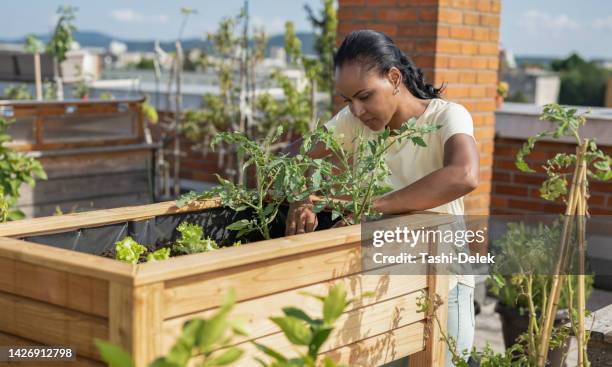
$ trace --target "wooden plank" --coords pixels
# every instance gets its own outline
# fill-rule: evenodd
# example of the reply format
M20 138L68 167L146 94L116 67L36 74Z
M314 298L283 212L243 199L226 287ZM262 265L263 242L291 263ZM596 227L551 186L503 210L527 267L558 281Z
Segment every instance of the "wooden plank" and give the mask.
M81 200L104 196L113 196L135 194L148 190L148 173L141 167L140 171L111 173L96 175L86 175L51 179L47 181L39 181L33 188L27 185L23 185L20 190L21 199L19 201L19 205L38 205L62 202L72 200Z
M391 330L383 334L371 337L350 345L323 353L326 356L328 356L338 363L346 364L352 367L368 367L377 366L394 361L421 351L423 349L424 329L424 322L418 322L393 330Z
M282 307L297 305L306 312L313 315L319 315L321 311L321 302L311 297L304 296L304 292L312 294L325 294L331 286L337 283L344 283L349 299L355 298L360 299L350 304L346 311L375 304L411 293L426 287L426 276L402 275L369 275L360 274L299 288L241 302L235 305L230 317L242 319L248 322L250 333L248 340L277 332L279 328L269 320L269 316L282 315ZM164 350L168 350L180 333L185 322L194 318L209 318L218 308L209 310L171 319L164 322ZM371 297L360 298L366 292L373 292L375 296Z
M140 287L136 287L115 283L111 283L109 290L109 327L110 331L109 338L112 343L121 346L127 350L131 350L135 366L146 366L158 356L161 350L162 313L163 303L162 295L163 283L156 283Z
M43 363L45 366L58 367L100 367L107 366L102 362L84 357L77 354L76 360L68 362L20 362L14 366L23 367L40 367ZM5 346L38 346L42 344L35 341L22 338L6 333L0 332L0 345Z
M424 328L424 321L412 323L380 334L371 336L358 342L348 344L340 348L329 349L325 347L328 343L332 345L342 344L336 340L345 336L336 334L331 336L321 350L323 355L327 355L338 363L346 363L352 367L357 366L371 367L376 366L399 359L417 352L423 350ZM289 357L293 357L297 355L295 347L290 344L282 333L278 333L257 340L257 342L271 347ZM260 352L248 341L247 343L237 345L245 351L245 356L232 367L250 367L255 365L253 357L256 356L268 361L267 356Z
M97 317L45 303L31 300L6 293L0 291L0 331L18 336L23 338L36 340L46 345L62 345L75 347L79 354L95 359L100 359L93 343L94 338L106 339L108 332L108 327L106 318Z
M44 267L6 258L0 258L0 291L64 307L85 313L104 317L108 317L108 282L99 279Z
M276 259L280 257L310 252L316 250L330 248L348 243L361 241L362 231L361 225L354 225L345 227L257 242L242 247L225 249L211 253L206 253L174 258L164 262L164 266L154 266L157 264L142 264L138 265L136 284L141 284L185 277L202 273L204 268L208 271L220 270L261 261ZM428 213L423 213L397 218L383 224L387 226L396 222L409 229L420 229L455 222L454 216ZM0 225L0 234L2 231L2 225Z
M326 351L342 347L346 345L360 341L372 336L382 334L392 330L424 319L424 315L417 312L417 298L421 295L419 291L366 306L354 309L343 314L336 323L337 327L331 334L329 339L323 346L321 351ZM282 316L282 312L271 312L277 310L271 310L266 317L255 321L259 324L257 329L253 329L247 340L267 340L272 338L276 341L267 345L286 346L279 339L284 339L277 326L266 318L272 316ZM175 337L169 338L164 334L164 352L168 351L174 343ZM321 315L321 306L320 301L317 310L305 309L306 312L312 315ZM235 340L243 345L247 341L243 338ZM298 305L302 308L302 304Z
M31 217L42 217L55 215L58 208L65 214L71 213L123 207L131 205L143 205L151 202L151 195L145 192L133 194L121 194L117 196L106 196L94 197L77 200L70 200L59 202L50 203L42 205L17 205L17 207L23 211L26 216Z
M62 232L85 227L94 227L109 224L118 223L130 220L139 220L146 219L161 215L194 211L200 210L208 208L218 207L221 203L216 199L204 201L182 208L177 208L174 201L152 204L110 209L81 213L76 213L50 217L29 219L25 220L8 222L0 224L0 236L5 237L10 237L34 235Z
M226 268L202 274L165 282L164 299L165 306L164 313L164 318L175 317L218 306L222 297L227 290L233 288L237 295L237 299L241 300L253 298L349 275L360 271L360 243L349 243L329 249L324 249L304 254L299 254L245 265L233 268Z
M53 179L63 177L83 176L85 174L89 176L112 173L129 172L137 170L142 170L146 169L146 160L151 157L151 149L145 150L106 152L53 156L43 156L38 159L44 167L49 179Z
M82 253L75 251L57 248L9 238L0 237L0 258L15 260L48 268L83 275L94 278L129 284L133 284L135 268L134 265L98 256Z

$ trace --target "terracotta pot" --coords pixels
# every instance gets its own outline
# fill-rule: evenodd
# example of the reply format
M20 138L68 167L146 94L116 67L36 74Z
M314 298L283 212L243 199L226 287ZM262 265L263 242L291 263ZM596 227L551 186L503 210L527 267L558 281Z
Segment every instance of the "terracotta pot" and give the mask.
M498 109L501 107L504 101L504 97L499 95L496 95L495 100L497 110Z

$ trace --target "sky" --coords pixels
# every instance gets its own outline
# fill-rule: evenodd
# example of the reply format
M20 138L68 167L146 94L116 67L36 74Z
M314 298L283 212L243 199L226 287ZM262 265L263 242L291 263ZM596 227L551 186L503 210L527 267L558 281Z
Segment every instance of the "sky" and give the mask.
M23 1L2 0L2 14L11 14L10 18L3 15L0 25L0 39L18 38L28 33L49 33L55 21L55 11L60 4L69 4L79 8L76 24L80 30L99 31L122 39L141 40L159 39L171 40L176 38L181 19L179 10L180 6L195 8L199 12L190 18L184 33L185 37L199 37L214 29L218 21L224 16L236 14L242 5L243 0L107 0L103 1L81 0L27 0ZM612 58L612 0L502 0L501 25L500 35L502 47L510 49L516 55L564 57L575 51L588 58ZM286 20L294 21L297 30L307 31L311 29L302 6L306 3L318 9L322 0L249 0L253 24L265 26L268 34L282 33Z

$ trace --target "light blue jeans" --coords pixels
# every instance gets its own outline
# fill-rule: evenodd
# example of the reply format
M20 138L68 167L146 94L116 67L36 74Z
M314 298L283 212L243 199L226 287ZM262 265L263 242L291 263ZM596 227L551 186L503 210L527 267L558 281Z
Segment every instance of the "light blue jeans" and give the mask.
M459 283L453 289L449 290L448 299L448 314L447 331L448 335L457 341L457 350L460 355L463 350L471 351L473 345L475 328L474 301L474 288ZM386 364L380 367L405 367L409 366L407 357L402 359ZM450 351L446 348L445 367L454 367Z
M474 293L475 288L459 283L453 289L449 290L448 301L448 316L447 329L448 335L456 340L457 344L457 352L461 355L464 350L471 351L473 345L475 330ZM447 349L445 360L445 366L450 367L454 366L450 351Z

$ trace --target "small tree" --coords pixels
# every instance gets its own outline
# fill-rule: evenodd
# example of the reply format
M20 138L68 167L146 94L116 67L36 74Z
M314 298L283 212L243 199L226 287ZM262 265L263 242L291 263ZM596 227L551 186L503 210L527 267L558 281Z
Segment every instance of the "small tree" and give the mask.
M57 97L60 101L64 99L61 63L66 59L66 55L74 41L74 32L77 30L73 23L77 9L76 7L68 6L60 6L57 11L59 17L56 24L51 40L46 47L48 52L54 56L54 67L55 79L57 90Z
M314 13L313 9L308 5L304 5L308 14L308 18L315 29L316 36L315 47L321 66L321 72L316 80L318 85L321 90L328 91L330 100L329 111L331 114L333 101L333 87L334 67L333 62L335 50L337 27L337 13L333 0L323 0L323 6L318 17Z

